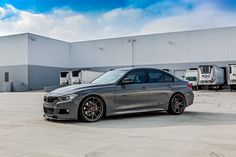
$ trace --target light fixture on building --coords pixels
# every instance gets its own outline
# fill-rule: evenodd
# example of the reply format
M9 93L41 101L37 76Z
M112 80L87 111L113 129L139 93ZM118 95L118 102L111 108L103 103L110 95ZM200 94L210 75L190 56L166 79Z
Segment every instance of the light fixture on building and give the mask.
M128 42L131 42L131 46L132 56L132 67L134 67L134 42L138 41L137 40L133 38L131 39L129 39Z
M104 48L100 47L99 46L99 50L104 51Z
M31 37L28 38L32 41L36 41L36 37L29 36Z
M174 45L174 42L173 41L169 41L168 42L170 45Z

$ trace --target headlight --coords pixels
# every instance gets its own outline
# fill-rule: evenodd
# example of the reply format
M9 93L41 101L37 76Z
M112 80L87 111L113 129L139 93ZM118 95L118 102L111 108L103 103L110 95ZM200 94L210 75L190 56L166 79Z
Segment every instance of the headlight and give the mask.
M59 97L59 100L62 101L68 101L73 100L76 96L77 98L77 94L69 94L71 95L67 95Z

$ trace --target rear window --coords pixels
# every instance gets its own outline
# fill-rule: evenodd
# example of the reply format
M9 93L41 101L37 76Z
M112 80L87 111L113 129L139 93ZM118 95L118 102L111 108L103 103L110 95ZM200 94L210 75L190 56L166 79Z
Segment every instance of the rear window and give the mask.
M191 81L196 81L197 79L197 77L186 77L186 80Z
M152 70L148 72L148 75L149 83L161 83L170 82L174 82L174 77L167 73L162 71L156 70Z

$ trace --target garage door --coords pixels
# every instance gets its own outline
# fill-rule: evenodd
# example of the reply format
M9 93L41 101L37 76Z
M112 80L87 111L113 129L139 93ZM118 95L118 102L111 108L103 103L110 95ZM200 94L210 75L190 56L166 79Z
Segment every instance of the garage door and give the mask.
M185 70L174 70L174 75L179 78L182 79L184 79L185 74Z

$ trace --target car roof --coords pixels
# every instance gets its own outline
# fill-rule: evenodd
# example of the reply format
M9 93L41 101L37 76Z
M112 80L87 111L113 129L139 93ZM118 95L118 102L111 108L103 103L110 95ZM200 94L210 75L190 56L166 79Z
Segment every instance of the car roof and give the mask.
M126 67L128 68L124 68L114 69L117 70L123 70L127 71L131 70L135 70L138 69L136 70L141 69L148 69L152 70L153 69L158 70L162 70L154 67Z

